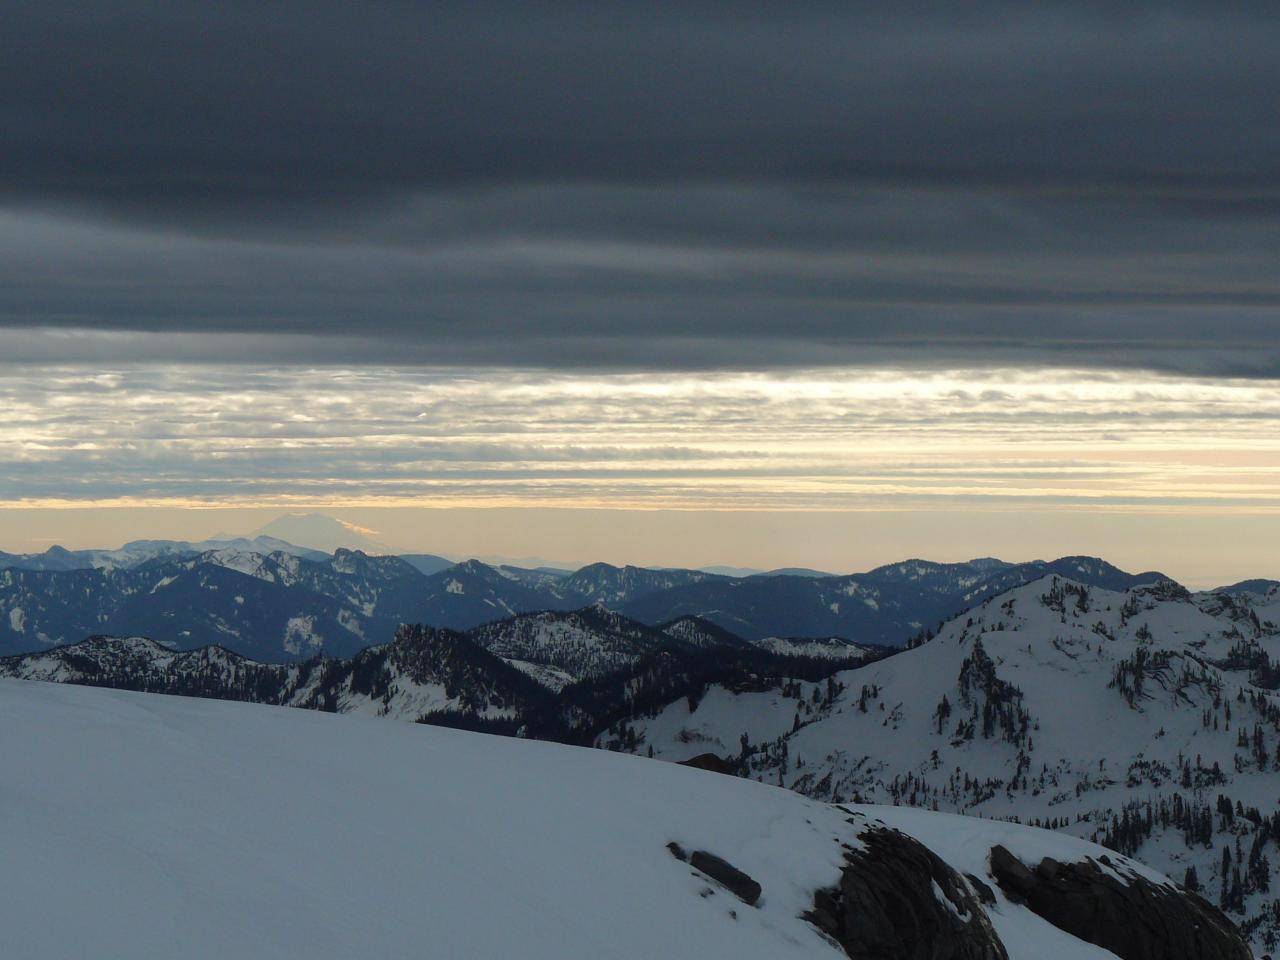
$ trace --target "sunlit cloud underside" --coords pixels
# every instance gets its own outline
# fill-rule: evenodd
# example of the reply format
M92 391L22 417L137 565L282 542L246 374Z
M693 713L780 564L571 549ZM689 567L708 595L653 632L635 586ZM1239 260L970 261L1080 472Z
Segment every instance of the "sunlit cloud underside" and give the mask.
M60 367L0 369L0 504L25 506L182 505L515 505L698 509L824 509L1070 507L1155 511L1280 511L1280 381L1201 379L1127 373L1008 370L930 372L846 370L783 374L554 375L503 370L441 371L366 367L356 370L151 365L109 370Z

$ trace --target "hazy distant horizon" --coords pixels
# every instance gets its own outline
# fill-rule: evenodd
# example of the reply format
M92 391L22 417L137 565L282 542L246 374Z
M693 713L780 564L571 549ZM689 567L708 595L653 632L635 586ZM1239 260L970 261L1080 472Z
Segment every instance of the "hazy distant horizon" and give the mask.
M796 566L853 571L915 555L948 561L990 553L1022 560L1088 552L1128 567L1159 568L1194 585L1277 574L1268 544L1280 541L1280 380L1191 377L1114 370L990 369L981 370L817 369L801 371L604 373L499 369L327 368L150 364L104 369L0 367L0 400L11 414L0 426L0 447L11 453L0 469L0 540L7 549L29 549L51 540L89 546L146 536L184 539L253 528L274 511L317 510L349 516L405 550L670 565Z
M0 550L16 553L41 552L55 543L69 549L114 548L136 539L202 540L224 533L244 537L280 515L315 512L357 524L394 553L433 553L460 560L474 558L577 567L600 561L621 565L699 568L719 565L767 570L800 566L840 574L860 572L908 558L954 563L988 556L1011 562L1050 560L1069 555L1097 556L1133 573L1157 570L1196 590L1254 578L1280 579L1274 551L1264 546L1280 535L1280 522L1270 516L1169 517L1137 514L1084 514L1068 511L1026 514L899 511L815 512L588 510L569 508L346 508L291 510L270 507L186 509L152 508L0 509ZM1222 536L1237 549L1213 549L1213 536ZM1200 552L1177 548L1199 541Z

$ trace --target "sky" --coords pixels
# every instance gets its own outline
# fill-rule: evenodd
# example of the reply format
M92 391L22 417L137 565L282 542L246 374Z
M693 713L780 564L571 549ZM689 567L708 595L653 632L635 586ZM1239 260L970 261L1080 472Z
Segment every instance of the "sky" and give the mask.
M0 483L0 549L107 545L138 530L176 538L251 527L282 510L320 509L370 525L399 549L589 560L859 569L903 556L1031 558L1084 551L1202 583L1280 574L1280 410L1280 19L1272 4L1097 4L630 3L194 2L125 0L96 10L53 0L9 10L0 39Z

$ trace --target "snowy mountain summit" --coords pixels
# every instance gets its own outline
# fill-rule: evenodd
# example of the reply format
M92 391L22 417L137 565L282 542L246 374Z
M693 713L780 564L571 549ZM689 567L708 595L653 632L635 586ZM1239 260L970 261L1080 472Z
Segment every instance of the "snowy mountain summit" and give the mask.
M0 758L9 788L0 792L0 839L12 883L0 903L6 957L255 958L607 958L918 958L922 960L1087 960L1154 957L1248 960L1250 952L1223 914L1156 872L1080 840L1042 830L901 808L827 804L784 790L714 773L587 749L314 712L3 679L0 689Z

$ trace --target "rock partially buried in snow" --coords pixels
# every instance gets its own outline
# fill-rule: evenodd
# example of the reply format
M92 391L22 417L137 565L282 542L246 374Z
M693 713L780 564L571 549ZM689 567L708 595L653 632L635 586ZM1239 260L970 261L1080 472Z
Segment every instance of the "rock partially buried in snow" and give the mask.
M1228 918L1202 898L1171 885L1161 885L1137 874L1119 874L1105 857L1067 864L1045 856L1033 871L1006 848L997 844L991 851L991 873L1007 896L1070 935L1105 948L1124 960L1251 960L1251 953Z
M718 856L701 850L688 854L679 843L672 841L666 845L669 852L678 859L689 864L704 875L720 884L749 905L754 906L758 901L762 892L762 886L750 876Z
M705 851L694 851L689 859L690 865L702 873L721 884L749 905L755 905L759 899L762 892L761 885L747 874L721 858Z

